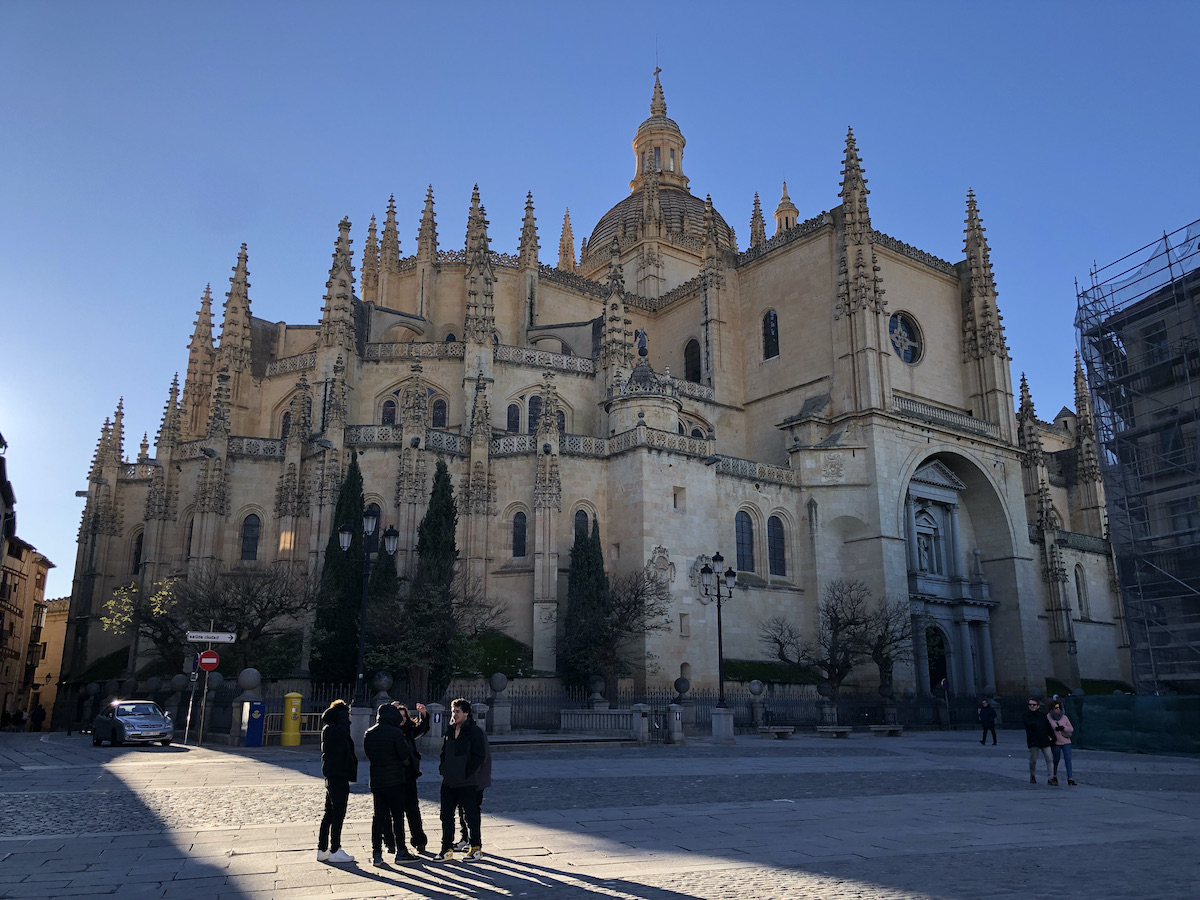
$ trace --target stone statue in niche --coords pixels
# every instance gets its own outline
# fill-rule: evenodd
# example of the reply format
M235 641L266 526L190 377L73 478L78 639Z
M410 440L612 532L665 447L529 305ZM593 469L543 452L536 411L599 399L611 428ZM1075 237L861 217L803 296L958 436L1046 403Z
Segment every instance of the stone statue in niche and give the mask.
M924 572L931 572L932 553L931 538L927 535L922 534L917 537L919 571Z

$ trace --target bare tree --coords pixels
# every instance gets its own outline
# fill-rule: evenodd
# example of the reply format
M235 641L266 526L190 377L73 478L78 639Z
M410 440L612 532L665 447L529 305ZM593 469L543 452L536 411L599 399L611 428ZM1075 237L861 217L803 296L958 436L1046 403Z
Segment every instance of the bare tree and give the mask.
M862 581L839 579L828 583L819 606L819 625L815 635L806 638L790 621L777 617L762 623L759 628L759 640L771 649L776 659L795 666L813 669L821 674L830 691L831 698L836 701L841 686L853 669L867 657L864 642L864 633L870 614L868 606L872 593Z
M893 671L896 663L910 661L912 657L912 621L909 603L904 600L884 598L867 616L862 634L864 650L877 666L880 684L880 693L885 696L890 695L893 685Z

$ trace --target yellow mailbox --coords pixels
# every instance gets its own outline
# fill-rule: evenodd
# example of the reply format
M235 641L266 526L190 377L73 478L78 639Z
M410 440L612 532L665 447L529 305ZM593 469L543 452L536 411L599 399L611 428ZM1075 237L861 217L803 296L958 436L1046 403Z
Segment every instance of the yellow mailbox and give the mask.
M284 711L280 746L300 746L301 710L302 694L295 692L284 695Z

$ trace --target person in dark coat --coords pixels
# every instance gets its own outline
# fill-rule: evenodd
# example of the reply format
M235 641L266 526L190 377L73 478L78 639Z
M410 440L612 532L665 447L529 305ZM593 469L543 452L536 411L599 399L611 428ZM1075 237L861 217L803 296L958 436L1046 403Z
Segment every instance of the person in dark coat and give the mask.
M410 745L413 756L413 767L412 778L407 781L404 788L403 805L412 845L420 853L424 853L429 842L424 829L419 804L416 779L422 775L420 768L421 755L416 746L416 740L428 732L430 726L424 704L416 703L416 713L411 713L405 705L397 702L393 704L400 710L402 722L401 727Z
M492 757L485 729L479 728L483 735L485 747L485 756L484 761L472 779L477 788L478 805L481 813L485 790L491 786ZM471 846L465 810L460 806L458 810L460 833L460 839L454 848L465 852L470 850Z
M370 762L370 787L374 804L372 827L372 861L377 867L383 864L382 849L386 838L390 837L389 852L395 851L395 863L409 862L414 859L404 842L404 800L406 783L412 782L415 768L412 746L402 727L401 710L389 703L378 707L376 724L365 733L364 750Z
M336 699L322 715L321 751L322 771L326 786L325 811L320 825L317 858L320 862L343 863L353 862L355 858L341 849L341 832L347 809L350 783L357 781L358 762L350 729L350 712L344 701Z
M440 793L440 815L442 826L441 850L436 859L444 861L454 860L455 811L458 806L463 807L468 826L470 845L466 858L470 860L482 859L479 811L476 775L487 756L486 738L471 716L471 703L464 698L453 700L451 707L452 722L443 740L439 770L443 780Z
M995 708L991 706L988 698L983 698L977 713L978 721L982 728L982 735L980 743L985 745L987 736L990 730L993 745L997 744L997 738L995 724L997 716Z
M1055 742L1055 736L1045 712L1041 707L1040 701L1035 698L1029 698L1024 716L1024 724L1029 752L1029 761L1030 783L1036 784L1036 766L1039 755L1045 760L1047 780L1052 777L1052 761L1050 748Z

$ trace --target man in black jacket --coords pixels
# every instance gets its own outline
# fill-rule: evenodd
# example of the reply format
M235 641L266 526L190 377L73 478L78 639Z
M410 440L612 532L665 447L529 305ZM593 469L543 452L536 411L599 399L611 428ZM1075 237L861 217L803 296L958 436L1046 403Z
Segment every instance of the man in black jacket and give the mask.
M1029 761L1030 783L1036 784L1036 765L1039 755L1044 759L1048 780L1051 776L1052 764L1050 747L1055 743L1055 737L1046 714L1037 698L1030 697L1027 703L1027 708L1024 715L1024 724L1029 752Z
M471 703L461 698L453 701L451 707L452 723L443 740L439 770L443 778L440 794L440 816L442 824L441 851L435 859L446 861L454 860L455 808L461 806L466 816L471 846L465 858L469 860L482 859L481 844L478 774L487 754L484 734L471 717Z
M358 763L350 730L350 713L345 701L338 699L322 715L321 751L322 771L326 786L325 809L320 825L317 860L321 862L342 863L353 862L355 858L341 849L341 832L347 809L350 782L356 781Z
M415 857L406 848L404 834L404 796L406 783L413 778L414 763L411 745L403 730L400 710L390 704L379 706L376 724L365 733L364 750L370 762L370 786L374 803L372 826L372 861L375 866L383 865L382 844L390 832L396 847L388 846L389 852L395 851L395 863L411 862Z
M980 743L985 745L989 730L992 738L992 744L996 746L997 740L995 724L997 717L996 709L991 706L987 698L983 698L979 707L977 715L978 720L982 728L982 735Z

